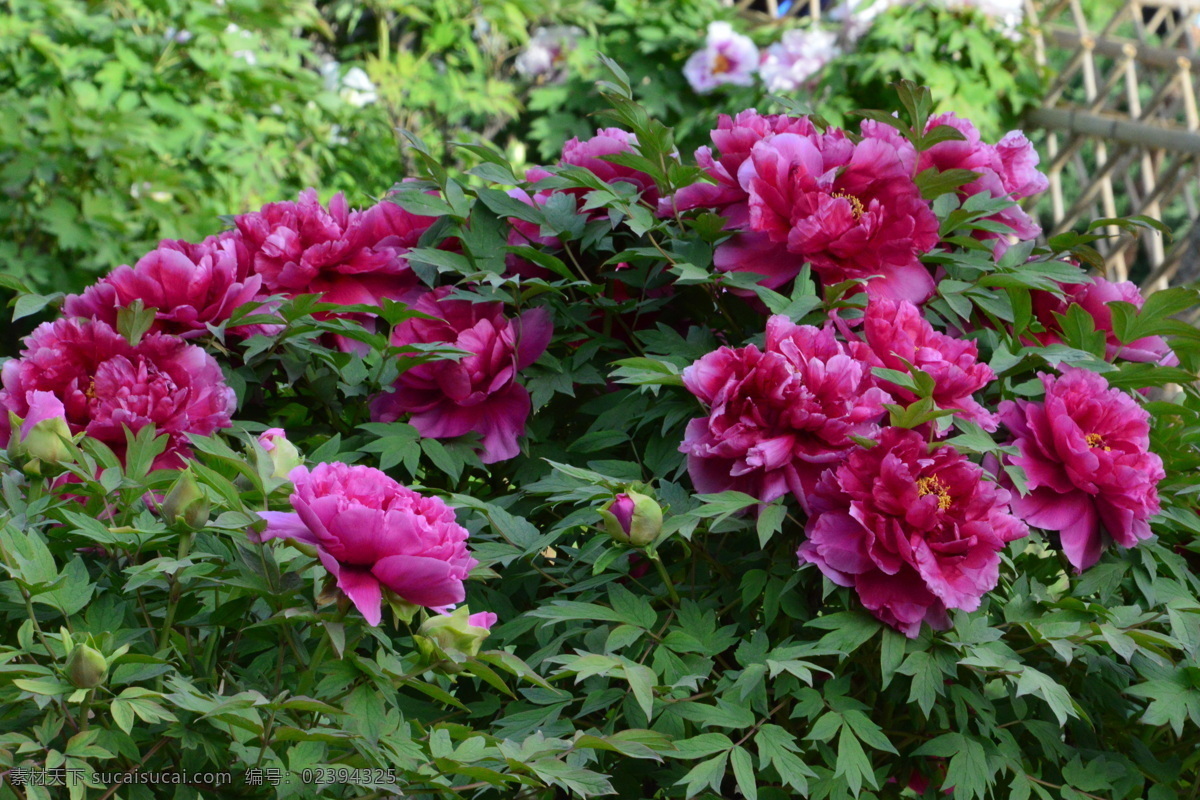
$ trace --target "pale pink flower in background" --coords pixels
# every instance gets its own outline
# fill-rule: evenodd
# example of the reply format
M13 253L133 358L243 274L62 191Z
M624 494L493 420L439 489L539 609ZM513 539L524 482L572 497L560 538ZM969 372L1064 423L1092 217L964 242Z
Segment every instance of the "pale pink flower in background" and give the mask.
M736 33L728 22L717 21L710 23L704 48L694 53L687 61L684 67L684 74L692 88L699 93L706 93L723 84L746 86L752 85L759 62L759 51L749 37Z
M804 87L826 64L842 53L836 42L836 34L826 30L811 28L787 30L782 36L780 41L768 47L763 56L759 69L759 73L768 91L778 93L794 92Z

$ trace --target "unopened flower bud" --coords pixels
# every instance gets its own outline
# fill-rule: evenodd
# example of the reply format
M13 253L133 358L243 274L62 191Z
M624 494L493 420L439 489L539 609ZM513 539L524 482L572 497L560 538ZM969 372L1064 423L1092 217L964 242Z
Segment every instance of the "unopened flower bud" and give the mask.
M210 502L197 482L190 468L183 470L165 497L160 507L161 516L168 525L173 525L179 521L194 529L202 528L209 519Z
M439 668L451 674L462 671L461 663L478 655L483 641L488 637L490 628L497 622L497 615L489 611L470 614L467 607L463 606L450 614L443 614L432 617L423 622L416 637L418 646L430 661L441 661Z
M272 477L286 479L291 471L303 463L303 459L298 450L286 437L286 432L280 428L270 428L262 433L258 439L258 444L269 454L273 467Z
M66 418L64 405L54 394L44 391L30 391L25 394L29 409L23 421L10 412L10 423L15 434L10 444L10 454L25 458L33 468L29 470L35 474L40 473L39 464L44 463L54 464L70 460L71 452L67 443L72 437Z
M95 649L85 644L80 643L76 645L69 655L66 664L66 674L71 684L80 689L92 689L102 684L107 677L108 665L103 655Z
M598 511L604 520L607 532L617 541L639 548L648 546L656 539L661 531L663 522L662 509L654 499L646 495L631 490L616 495L613 501Z

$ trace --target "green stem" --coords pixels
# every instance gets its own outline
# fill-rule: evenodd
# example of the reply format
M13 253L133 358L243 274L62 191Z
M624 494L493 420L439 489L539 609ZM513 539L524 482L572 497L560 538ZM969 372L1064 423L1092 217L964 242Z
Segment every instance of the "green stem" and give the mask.
M172 574L170 593L158 644L158 650L163 650L169 642L170 631L174 622L177 606L182 593L182 587L177 577ZM181 561L187 557L195 534L189 531L181 537L177 553L177 560Z
M90 706L95 691L94 689L87 692L82 702L80 712L79 730L82 732L88 730Z
M651 556L651 560L654 564L667 589L669 595L674 605L679 606L680 599L669 573L657 553L655 553Z

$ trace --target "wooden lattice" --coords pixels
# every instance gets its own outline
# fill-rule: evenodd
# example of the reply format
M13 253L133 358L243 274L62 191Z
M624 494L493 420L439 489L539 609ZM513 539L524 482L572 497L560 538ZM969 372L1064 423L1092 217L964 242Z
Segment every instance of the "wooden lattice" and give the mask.
M1175 234L1169 241L1157 233L1117 237L1100 245L1110 279L1139 278L1144 292L1200 277L1200 226L1196 225L1200 187L1200 119L1197 112L1200 45L1200 0L1132 0L1091 15L1109 19L1089 19L1079 0L1040 3L1026 0L1026 9L1035 34L1036 58L1053 71L1052 85L1041 107L1028 115L1031 126L1044 132L1043 165L1050 178L1050 192L1039 204L1050 235L1071 229L1090 218L1143 214L1165 221Z

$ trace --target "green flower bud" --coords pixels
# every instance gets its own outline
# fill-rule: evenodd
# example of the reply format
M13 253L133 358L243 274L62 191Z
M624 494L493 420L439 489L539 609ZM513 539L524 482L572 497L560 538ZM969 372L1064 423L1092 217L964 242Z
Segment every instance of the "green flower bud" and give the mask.
M655 541L661 531L663 519L662 509L654 499L646 495L631 490L619 494L599 512L605 523L606 530L615 540L634 547L643 548Z
M9 454L26 460L26 471L32 474L41 474L41 464L55 464L71 460L72 454L68 443L73 438L65 416L65 409L61 401L52 393L41 391L30 391L26 396L30 405L23 420L9 411L10 428L13 434L9 444Z
M464 606L449 614L443 614L432 617L423 622L416 637L418 648L430 662L443 661L439 669L450 674L461 672L461 663L478 655L483 641L487 638L491 626L495 624L497 617L492 612L469 613L468 607Z
M303 464L303 458L296 447L286 437L285 431L280 428L271 428L260 435L258 441L270 458L273 466L272 477L286 479L292 470Z
M80 689L91 689L103 684L107 676L108 668L107 662L102 654L90 646L81 643L76 645L69 655L66 664L66 674L71 684Z
M189 527L195 529L203 527L209 520L210 502L196 481L191 469L184 469L165 497L160 507L161 516L169 526L181 521Z

